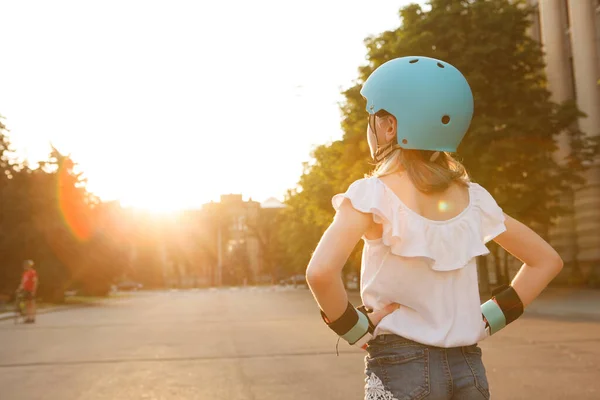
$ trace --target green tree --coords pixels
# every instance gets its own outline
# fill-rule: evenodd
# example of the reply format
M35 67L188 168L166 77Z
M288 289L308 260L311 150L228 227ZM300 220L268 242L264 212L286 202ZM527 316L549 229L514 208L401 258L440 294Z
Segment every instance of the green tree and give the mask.
M233 286L251 283L252 275L250 268L250 260L245 241L244 242L234 244L227 248L224 264L223 273L223 284Z
M15 234L22 233L23 229L19 226L29 210L27 202L23 202L26 188L24 179L20 179L23 176L19 174L19 179L14 179L18 172L18 168L10 160L12 151L8 135L9 131L4 123L4 117L0 116L0 241L0 292L9 293L16 288L21 272L20 252L22 253L22 244L27 240L23 237L16 237Z
M40 277L39 296L46 301L61 301L67 288L78 288L93 294L105 294L121 268L121 258L120 245L114 241L115 237L107 225L103 205L85 189L85 180L70 157L53 148L48 159L32 170L26 163L18 164L10 159L12 155L5 125L0 121L0 248L0 290L8 294L15 289L20 278L22 261L26 259L34 259Z
M574 184L582 182L579 174L598 151L597 143L574 128L576 119L580 114L572 103L556 104L551 102L544 74L543 55L539 44L527 35L532 9L522 1L496 0L431 0L429 12L415 4L402 8L400 12L401 25L397 28L366 39L368 63L360 68L356 85L344 92L345 101L341 104L343 139L318 148L313 155L315 162L306 168L298 184L298 189L290 192L288 218L295 231L286 231L287 246L291 249L290 261L297 270L303 268L333 213L328 202L333 193L345 190L350 182L361 177L370 168L368 147L365 139L366 119L365 103L359 93L361 84L376 67L393 58L412 55L434 57L451 63L464 73L472 88L475 100L475 113L470 129L458 150L459 157L465 164L473 180L480 183L492 193L505 211L543 233L557 216L570 211L559 204L558 196L571 190ZM557 135L563 131L569 134L573 146L566 165L556 163L552 156L557 147Z
M259 245L263 263L261 274L269 274L274 282L282 278L285 272L280 269L283 259L283 248L280 236L281 226L284 208L260 208L257 219L254 223L248 220L248 230L257 238Z
M356 153L361 150L362 144L355 146L350 145L348 141L344 139L327 145L318 146L312 153L313 160L312 164L305 163L304 170L296 189L289 191L285 202L287 206L283 213L283 221L280 225L280 232L278 236L284 241L284 263L289 273L299 274L303 272L319 239L332 220L334 213L331 200L335 194L345 191L347 187L352 181L361 177L368 171L369 164L357 162ZM351 270L358 268L360 264L358 248L350 259L346 268Z
M126 269L128 265L129 246L127 240L127 233L122 223L124 215L124 211L117 202L97 203L89 210L91 222L93 229L88 239L81 247L85 256L82 261L78 275L81 287L86 294L101 296L108 294L113 283Z

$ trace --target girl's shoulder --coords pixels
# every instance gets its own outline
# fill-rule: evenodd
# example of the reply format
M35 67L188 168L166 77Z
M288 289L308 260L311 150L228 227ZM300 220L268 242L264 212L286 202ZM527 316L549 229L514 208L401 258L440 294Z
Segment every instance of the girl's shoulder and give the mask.
M469 192L474 209L474 210L480 219L479 220L482 236L484 243L487 243L506 230L505 223L505 217L504 212L491 193L480 184L473 182L469 182Z
M349 199L354 208L362 212L371 212L374 205L382 200L382 183L375 177L366 177L352 182L344 193L339 193L333 196L332 201L332 205L337 212L344 199Z
M430 267L435 270L444 271L462 268L474 257L490 253L485 244L506 230L504 223L504 213L491 194L482 186L474 182L468 182L469 198L469 206L459 217L446 221L434 221L426 219L408 208L391 192L378 177L367 177L353 182L344 193L337 194L332 198L333 207L338 210L345 198L349 200L354 208L360 212L372 214L374 222L383 225L382 242L389 247L392 254L405 257L422 257L429 260Z

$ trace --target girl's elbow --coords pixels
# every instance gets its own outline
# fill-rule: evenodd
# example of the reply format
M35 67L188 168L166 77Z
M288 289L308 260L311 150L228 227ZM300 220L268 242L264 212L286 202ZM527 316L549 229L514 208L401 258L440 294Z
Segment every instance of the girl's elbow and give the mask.
M307 283L312 286L322 284L322 283L331 280L330 275L326 269L319 266L315 264L310 264L307 269L305 275Z
M553 252L553 253L549 258L548 264L556 274L557 275L559 274L562 269L564 265L564 262L562 258L558 252L554 251Z
M312 286L313 285L323 281L323 273L314 268L312 268L308 267L305 275L307 283Z

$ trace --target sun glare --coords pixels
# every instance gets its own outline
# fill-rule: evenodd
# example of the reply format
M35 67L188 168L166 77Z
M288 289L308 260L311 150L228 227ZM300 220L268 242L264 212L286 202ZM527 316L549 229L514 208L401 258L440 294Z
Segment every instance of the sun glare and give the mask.
M178 185L174 185L163 186L158 188L154 185L149 187L142 185L135 187L122 188L119 194L115 196L122 206L128 208L132 208L143 211L160 214L177 212L188 209L200 208L203 201L197 197L199 194L189 192L189 188L184 184Z
M173 213L188 208L185 204L176 202L172 199L161 196L145 196L141 195L138 197L134 196L132 197L125 197L118 200L123 207L132 208L144 211L160 214Z
M49 141L73 157L89 180L88 189L105 201L118 200L124 205L160 213L200 207L223 194L240 194L258 201L274 196L282 197L287 190L294 187L314 146L341 138L339 107L343 88L352 86L357 66L364 62L364 37L398 25L397 3L380 1L366 19L362 9L349 6L343 19L337 18L343 0L321 4L289 7L283 1L265 8L282 16L274 19L256 10L266 6L238 0L232 14L230 2L191 2L177 5L144 3L143 10L132 2L119 2L118 13L111 7L63 7L43 1L34 13L23 1L4 5L0 37L9 39L2 42L2 57L13 61L1 64L4 80L0 94L0 112L5 118L18 156L33 163L47 159ZM338 55L326 63L315 62L328 56L335 41ZM320 14L308 32L302 21L313 18L316 9ZM281 150L273 151L284 135L287 145ZM219 16L226 16L228 29L224 30ZM261 59L261 63L246 62L240 67L240 60ZM206 62L205 54L213 54L215 62ZM331 21L339 23L332 30ZM234 46L240 51L227 51ZM219 32L219 41L212 39Z

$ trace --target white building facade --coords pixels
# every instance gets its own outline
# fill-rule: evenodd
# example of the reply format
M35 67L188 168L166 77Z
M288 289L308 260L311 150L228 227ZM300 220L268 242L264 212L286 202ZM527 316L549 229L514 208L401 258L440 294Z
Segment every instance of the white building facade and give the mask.
M530 35L541 43L545 54L546 70L549 88L554 102L561 103L568 100L575 100L578 108L588 116L578 120L579 130L591 136L600 135L600 0L528 0L531 5L538 5ZM584 278L591 273L600 278L600 160L596 159L591 169L584 175L587 181L584 186L576 190L573 198L563 199L574 211L572 216L561 218L551 233L550 240L564 258L567 266L576 267L582 272ZM561 161L569 151L570 145L567 136L562 135L556 157Z

